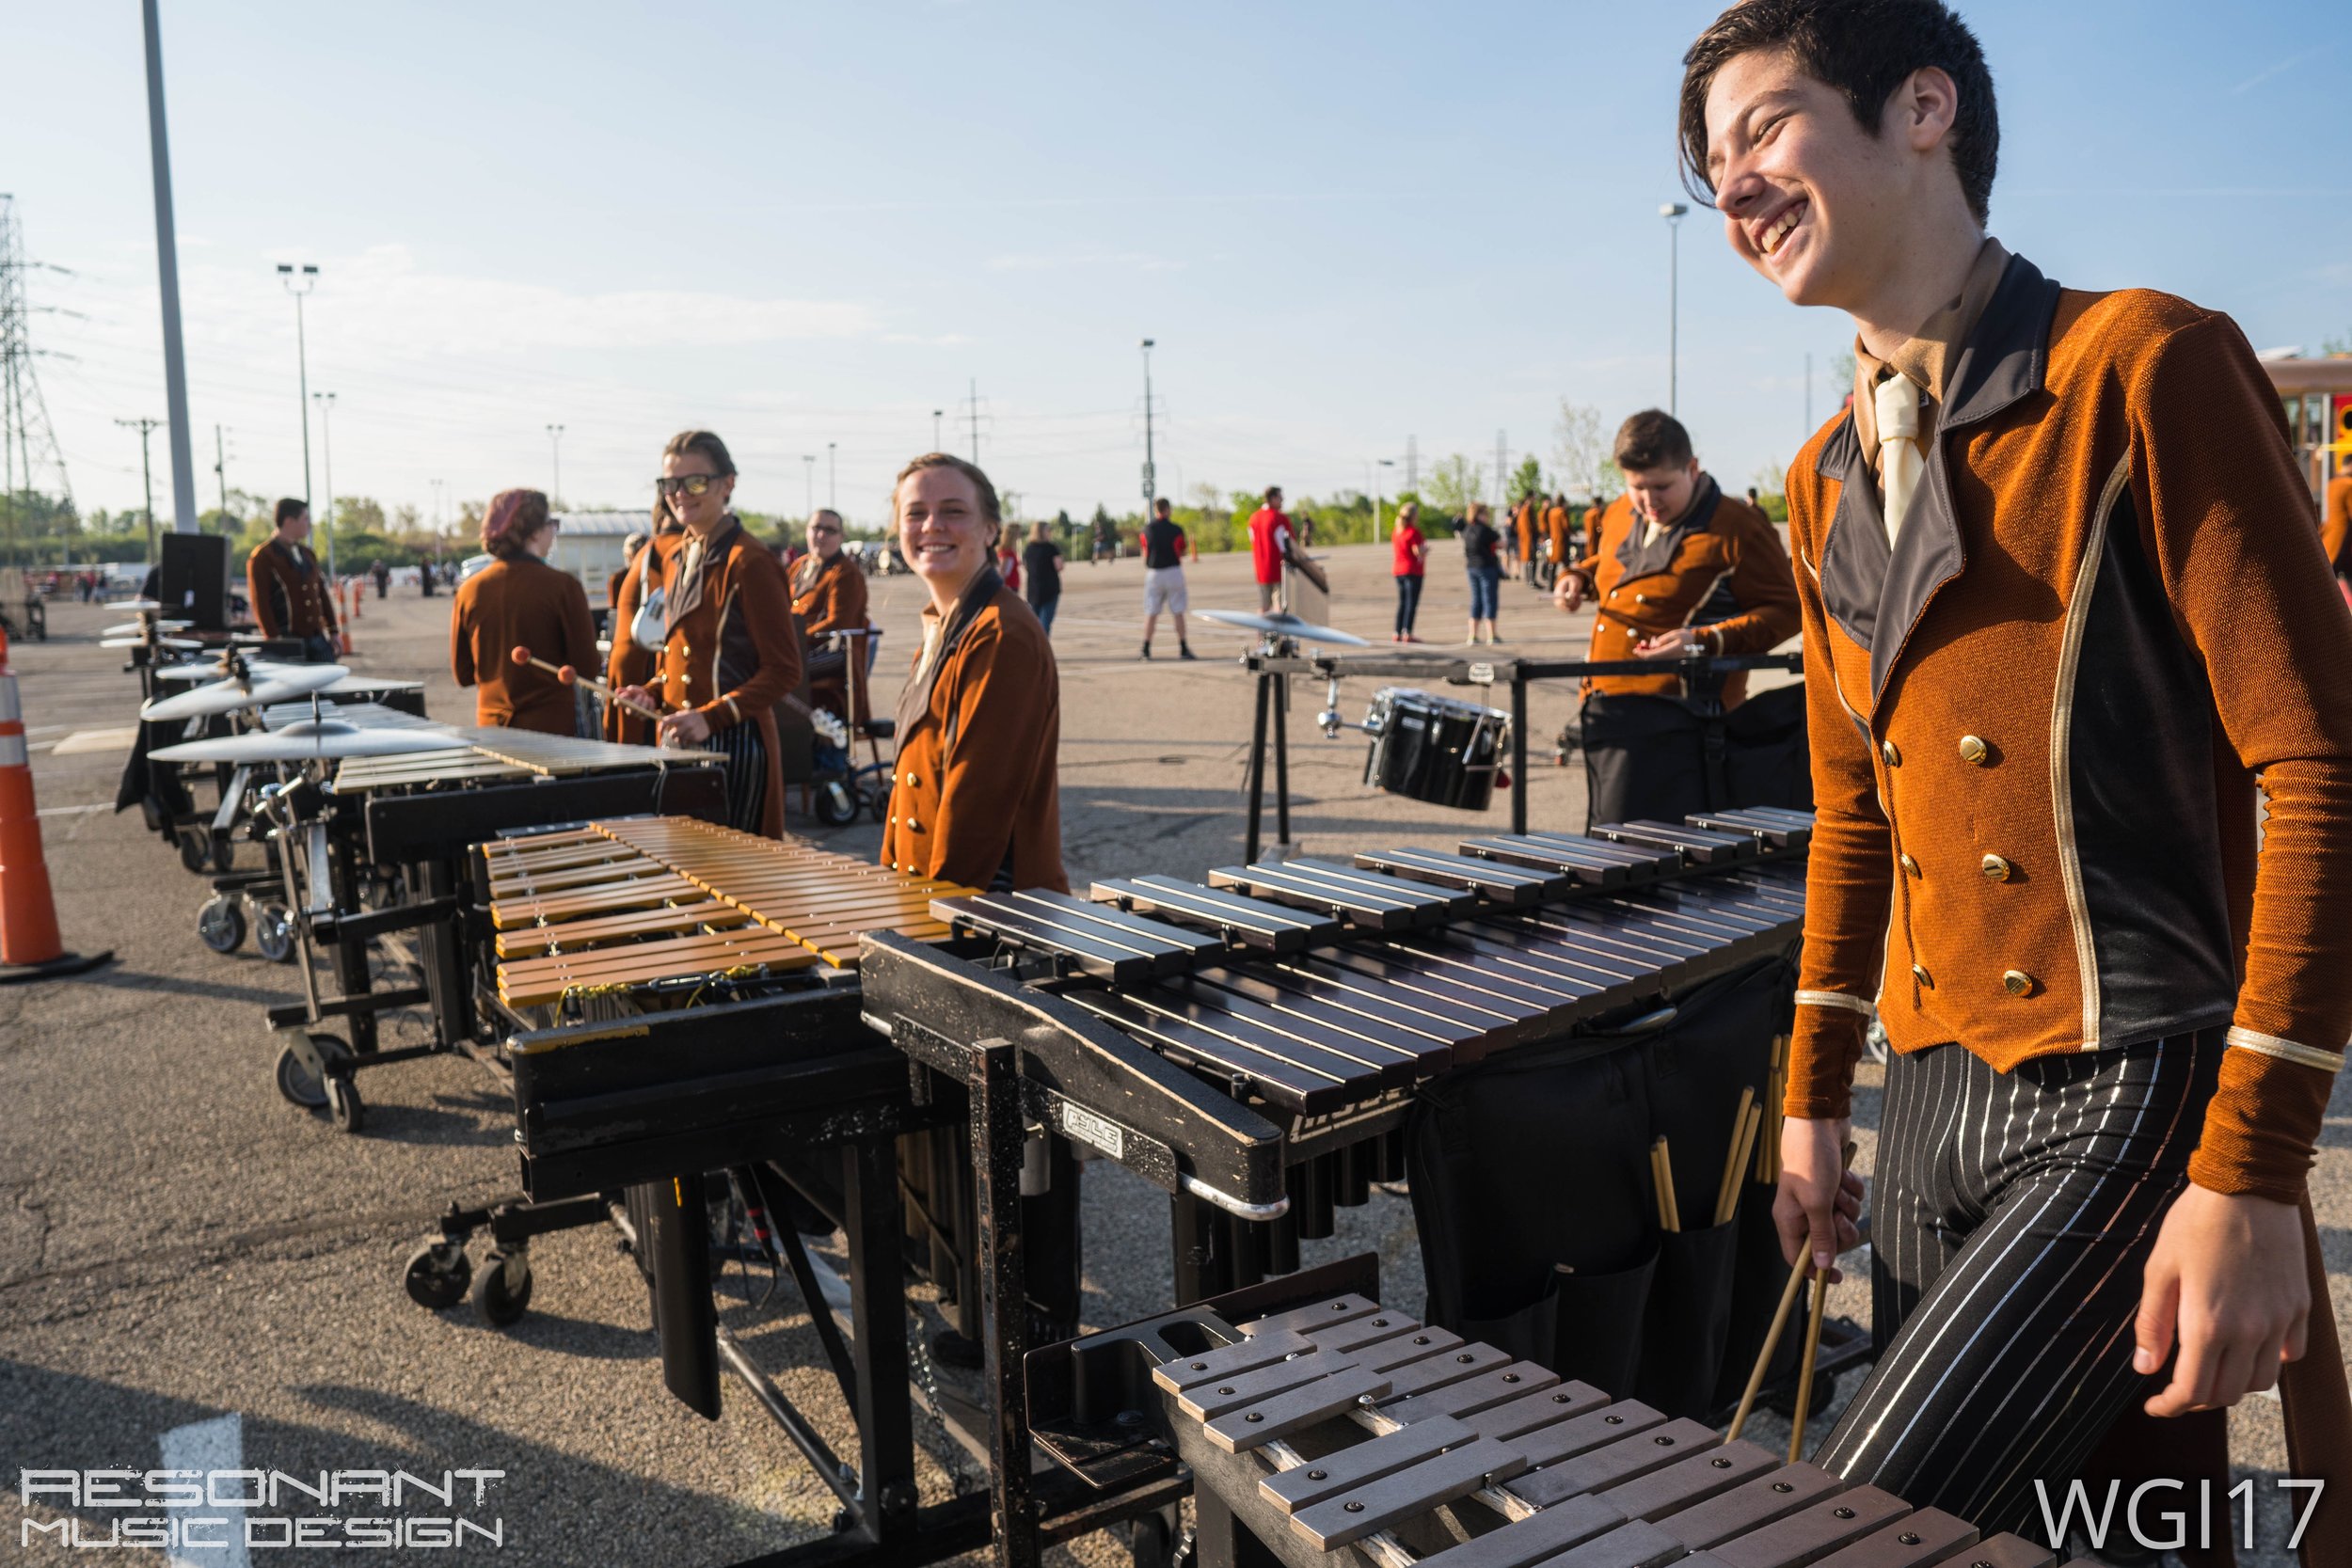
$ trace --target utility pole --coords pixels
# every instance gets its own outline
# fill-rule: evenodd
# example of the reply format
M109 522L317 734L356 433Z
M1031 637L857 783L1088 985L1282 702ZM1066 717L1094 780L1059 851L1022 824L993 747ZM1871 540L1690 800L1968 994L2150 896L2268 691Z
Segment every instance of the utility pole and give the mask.
M176 260L176 244L167 147L157 0L143 0L143 14L152 172L166 375L169 446L177 532L192 533L198 531L197 509Z
M1671 202L1660 206L1660 214L1666 219L1670 234L1670 348L1669 362L1670 377L1669 414L1678 418L1678 225L1690 209L1684 203Z
M22 232L10 196L0 193L0 507L6 507L6 535L11 550L16 543L19 502L24 492L35 489L36 469L54 469L59 500L71 511L72 492L64 460L51 425L35 372L24 275L35 265L24 257Z
M972 461L976 467L979 465L979 437L977 415L977 377L970 381L969 401L969 416L972 449Z
M1144 405L1146 446L1146 457L1142 472L1142 492L1147 518L1153 513L1156 495L1152 416L1152 400L1150 357L1155 340L1147 338L1141 340L1144 377Z
M1374 542L1378 543L1382 523L1382 492L1385 476L1377 471L1394 467L1392 459L1382 458L1377 460L1375 474L1375 502Z
M813 513L813 474L816 458L814 454L804 454L804 518Z
M1418 467L1417 437L1408 435L1406 458L1406 491L1418 494Z
M216 423L215 428L216 452L215 474L219 491L219 504L223 521L222 527L224 534L228 531L229 516L225 480L225 453L222 426Z
M550 493L550 503L552 507L561 507L560 459L560 441L565 427L559 423L550 423L546 426L551 444L552 468L552 487Z
M828 503L829 509L837 509L837 487L835 459L835 443L830 440L827 444L827 453L829 498Z
M1495 493L1497 497L1496 506L1499 512L1510 505L1507 442L1504 431L1498 430L1496 452L1497 458Z
M327 576L331 584L336 577L335 554L334 500L331 475L331 413L336 395L332 390L311 395L320 402L322 450L326 496L325 533Z
M942 424L944 410L936 407L932 412L934 423L934 436L931 450L935 451L942 450Z
M298 271L294 264L280 263L276 269L285 289L294 299L297 309L297 335L299 384L298 407L302 417L302 440L304 459L304 501L307 509L312 499L310 446L310 396L307 385L307 339L305 330L303 298L315 287L318 272L316 265L302 264Z
M152 419L118 419L114 421L120 427L138 429L142 447L142 471L145 493L145 521L148 544L146 561L151 567L157 562L157 531L152 503L151 468L150 461L150 436L153 429L165 422Z

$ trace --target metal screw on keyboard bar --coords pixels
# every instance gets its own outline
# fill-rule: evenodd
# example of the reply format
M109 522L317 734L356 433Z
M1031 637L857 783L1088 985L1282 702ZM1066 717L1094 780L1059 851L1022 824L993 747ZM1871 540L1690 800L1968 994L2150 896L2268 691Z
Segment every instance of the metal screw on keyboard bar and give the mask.
M1854 1511L1849 1507L1838 1507L1833 1511L1835 1516L1840 1519L1852 1519L1855 1515Z
M1776 1492L1786 1494L1793 1491L1792 1483L1783 1481L1772 1483L1772 1489Z
M1915 1545L1920 1544L1921 1539L1916 1533L1905 1532L1898 1537L1899 1543L1906 1545Z
M1205 1370L1206 1363L1203 1361L1197 1361L1189 1365L1191 1370Z
M1565 1403L1570 1402L1572 1396L1565 1392L1552 1395L1552 1402Z
M1733 1461L1724 1458L1717 1458L1710 1461L1711 1467L1727 1468L1732 1467Z
M1614 1415L1603 1417L1604 1424L1623 1424L1624 1417Z
M1424 1345L1431 1342L1430 1337L1425 1335L1414 1336L1412 1342L1417 1345Z
M1655 1436L1653 1442L1658 1446L1673 1446L1675 1442L1673 1436Z
M1346 1310L1346 1302L1335 1300L1329 1304L1330 1309L1337 1311Z
M1350 1513L1359 1513L1363 1511L1365 1505L1359 1501L1349 1501L1343 1504L1343 1511Z
M1372 1407L1377 1402L1375 1395L1367 1393L1358 1396L1356 1402L1360 1406L1368 1408Z
M1518 1383L1520 1379L1519 1374L1514 1373L1504 1373L1501 1380L1507 1385Z
M1232 1386L1219 1386L1216 1392L1220 1395L1230 1395L1233 1393L1233 1389Z
M1317 1481L1327 1479L1328 1474L1327 1470L1316 1468L1308 1471L1308 1479Z
M1379 1327L1384 1327L1389 1326L1391 1321L1384 1317L1373 1320L1371 1326Z
M1261 1412L1250 1412L1244 1417L1246 1421L1251 1423L1263 1422L1263 1418Z
M1457 1362L1466 1364L1471 1362L1474 1358L1473 1354L1470 1353L1457 1354L1455 1358Z

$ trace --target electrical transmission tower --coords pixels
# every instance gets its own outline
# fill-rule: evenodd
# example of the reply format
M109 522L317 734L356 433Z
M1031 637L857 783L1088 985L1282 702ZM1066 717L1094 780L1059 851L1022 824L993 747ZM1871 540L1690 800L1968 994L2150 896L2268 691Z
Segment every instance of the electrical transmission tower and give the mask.
M0 194L0 537L11 561L18 556L24 493L38 490L38 480L54 473L56 499L70 509L72 497L64 463L35 373L25 276L33 264L24 258L22 232L11 195Z

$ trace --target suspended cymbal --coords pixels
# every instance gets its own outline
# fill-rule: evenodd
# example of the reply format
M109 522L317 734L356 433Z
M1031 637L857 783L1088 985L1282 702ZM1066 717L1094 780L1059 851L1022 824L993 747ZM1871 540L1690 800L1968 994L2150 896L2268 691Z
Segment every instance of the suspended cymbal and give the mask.
M145 637L156 631L168 632L188 629L194 623L184 620L142 619L107 628L101 634L103 638Z
M191 640L168 637L149 638L134 637L130 638L110 638L102 641L102 647L108 649L154 648L183 650L199 650L204 645L200 642Z
M225 674L223 663L216 659L205 659L155 667L151 673L155 679L177 682L221 681ZM300 664L249 659L245 666L250 677L257 680L284 672L299 672L311 667Z
M246 679L229 678L168 698L150 702L141 710L141 719L155 721L215 716L250 707L263 706L310 694L334 684L351 673L345 666L326 664L306 666L273 666L262 676L248 671Z
M444 729L362 728L337 719L304 720L277 729L177 744L150 752L154 760L198 763L279 763L445 751L463 744Z
M1271 614L1213 610L1200 612L1206 619L1276 636L1305 641L1351 646L1369 646L1367 640L1333 627L1312 624L1287 613Z

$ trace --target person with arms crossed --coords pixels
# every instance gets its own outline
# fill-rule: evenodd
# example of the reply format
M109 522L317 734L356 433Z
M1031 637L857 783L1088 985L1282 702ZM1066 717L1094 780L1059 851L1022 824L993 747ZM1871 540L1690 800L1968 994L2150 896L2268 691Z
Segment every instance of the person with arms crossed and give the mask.
M1794 304L1843 309L1857 330L1855 397L1788 467L1817 801L1776 1215L1787 1254L1825 1271L1853 1240L1861 1182L1841 1170L1855 1066L1874 1012L1892 1044L1875 1181L1872 1288L1882 1357L1817 1462L1991 1529L2036 1523L2035 1483L2058 1494L2121 1414L2212 1412L2282 1381L2292 1474L2350 1480L2352 1420L2304 1183L2352 1021L2352 623L2335 595L2273 393L2246 339L2227 317L2153 291L2070 291L1985 234L1999 135L1992 77L1975 36L1941 0L1753 0L1723 13L1686 55L1678 129L1688 170L1716 198L1731 248ZM2307 1564L2352 1561L2352 1506L2337 1483L2317 1500L2303 1545ZM2163 1475L2181 1475L2196 1432L2175 1428Z
M1470 597L1468 630L1464 645L1499 642L1498 622L1500 588L1504 567L1502 560L1502 537L1490 522L1491 514L1486 502L1472 502L1461 529Z
M793 613L797 617L804 649L830 646L834 634L842 634L837 651L843 662L825 661L825 673L818 673L816 659L810 658L810 701L851 723L862 722L867 715L851 710L848 660L866 658L865 632L869 628L867 583L856 561L843 548L844 528L842 516L828 508L813 513L805 529L806 551L788 570ZM863 709L864 679L854 683Z
M1184 621L1187 605L1184 561L1189 547L1185 531L1172 520L1171 504L1165 497L1154 499L1152 519L1143 528L1141 542L1145 559L1144 600L1146 618L1140 657L1151 659L1151 644L1158 615L1164 610L1170 614L1179 642L1181 659L1196 658L1188 644Z
M1283 585L1283 571L1294 568L1327 593L1327 583L1319 567L1305 555L1282 509L1283 492L1279 486L1269 487L1263 494L1263 503L1248 521L1261 613L1288 612L1288 597Z
M796 699L803 667L786 572L771 548L752 537L727 507L737 474L723 441L708 431L684 431L665 446L657 494L684 531L659 562L663 605L662 641L653 685L632 686L622 694L664 708L657 737L665 744L713 749L727 756L729 824L741 831L783 837L784 794L774 705Z
M452 674L460 687L477 687L477 726L512 727L564 736L579 734L577 689L561 683L553 673L511 659L517 646L550 664L593 672L597 652L586 592L575 576L547 564L546 557L556 541L561 520L550 515L548 499L536 490L510 489L495 496L485 513L480 533L484 550L497 559L458 586L451 612Z
M264 638L300 641L306 661L329 663L336 656L339 627L331 592L315 553L306 545L312 526L306 502L288 497L277 502L274 534L248 557L246 571L250 610Z

